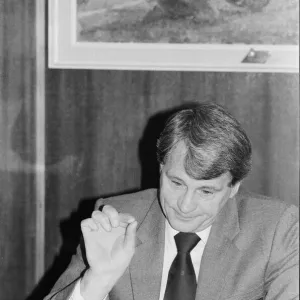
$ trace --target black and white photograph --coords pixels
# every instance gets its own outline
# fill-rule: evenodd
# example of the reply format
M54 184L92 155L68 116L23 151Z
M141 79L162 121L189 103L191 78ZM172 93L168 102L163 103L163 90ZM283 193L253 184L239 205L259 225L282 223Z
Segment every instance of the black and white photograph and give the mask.
M299 300L300 109L298 0L12 0L0 0L0 300Z

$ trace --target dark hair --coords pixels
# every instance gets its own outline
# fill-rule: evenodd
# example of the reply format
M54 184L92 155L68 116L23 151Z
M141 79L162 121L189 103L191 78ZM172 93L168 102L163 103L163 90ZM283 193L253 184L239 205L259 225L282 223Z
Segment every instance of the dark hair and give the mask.
M249 173L251 166L251 144L246 134L237 120L226 111L222 106L212 103L194 103L186 107L175 112L168 120L157 142L157 159L160 164L165 164L171 152L179 142L184 142L187 149L184 163L187 174L193 178L198 180L202 179L206 180L216 178L229 171L232 177L231 186L240 181Z

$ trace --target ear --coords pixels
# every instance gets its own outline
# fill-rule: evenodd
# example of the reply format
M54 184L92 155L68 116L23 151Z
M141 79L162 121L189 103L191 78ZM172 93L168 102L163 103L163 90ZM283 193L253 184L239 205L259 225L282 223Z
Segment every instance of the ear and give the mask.
M233 198L237 193L239 189L241 182L238 182L233 186L231 188L230 198Z
M159 168L161 174L161 172L164 166L164 164L160 163Z

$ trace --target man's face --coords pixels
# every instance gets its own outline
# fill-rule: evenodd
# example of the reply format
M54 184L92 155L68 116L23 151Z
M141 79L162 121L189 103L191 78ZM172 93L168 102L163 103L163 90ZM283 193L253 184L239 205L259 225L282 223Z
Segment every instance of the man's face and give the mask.
M160 201L164 214L172 227L177 231L186 232L198 232L204 230L213 223L220 211L227 201L237 193L239 187L239 183L233 186L230 185L231 180L231 176L229 172L225 173L218 177L210 180L197 180L192 178L185 172L184 163L186 148L183 142L174 147L165 165L161 165L160 188Z

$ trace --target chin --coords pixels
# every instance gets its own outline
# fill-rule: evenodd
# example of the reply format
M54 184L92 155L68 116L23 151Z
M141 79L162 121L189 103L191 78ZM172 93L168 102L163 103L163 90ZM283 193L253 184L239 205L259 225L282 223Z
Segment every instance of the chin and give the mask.
M182 222L181 220L173 219L171 220L169 220L169 222L172 228L178 231L183 232L193 232L197 231L197 226L188 222Z
M186 222L176 218L171 218L170 217L169 222L172 228L178 231L183 232L199 232L205 229L211 225L211 221L206 219L205 221L201 222L201 224L197 223L197 220L193 220L189 222Z

